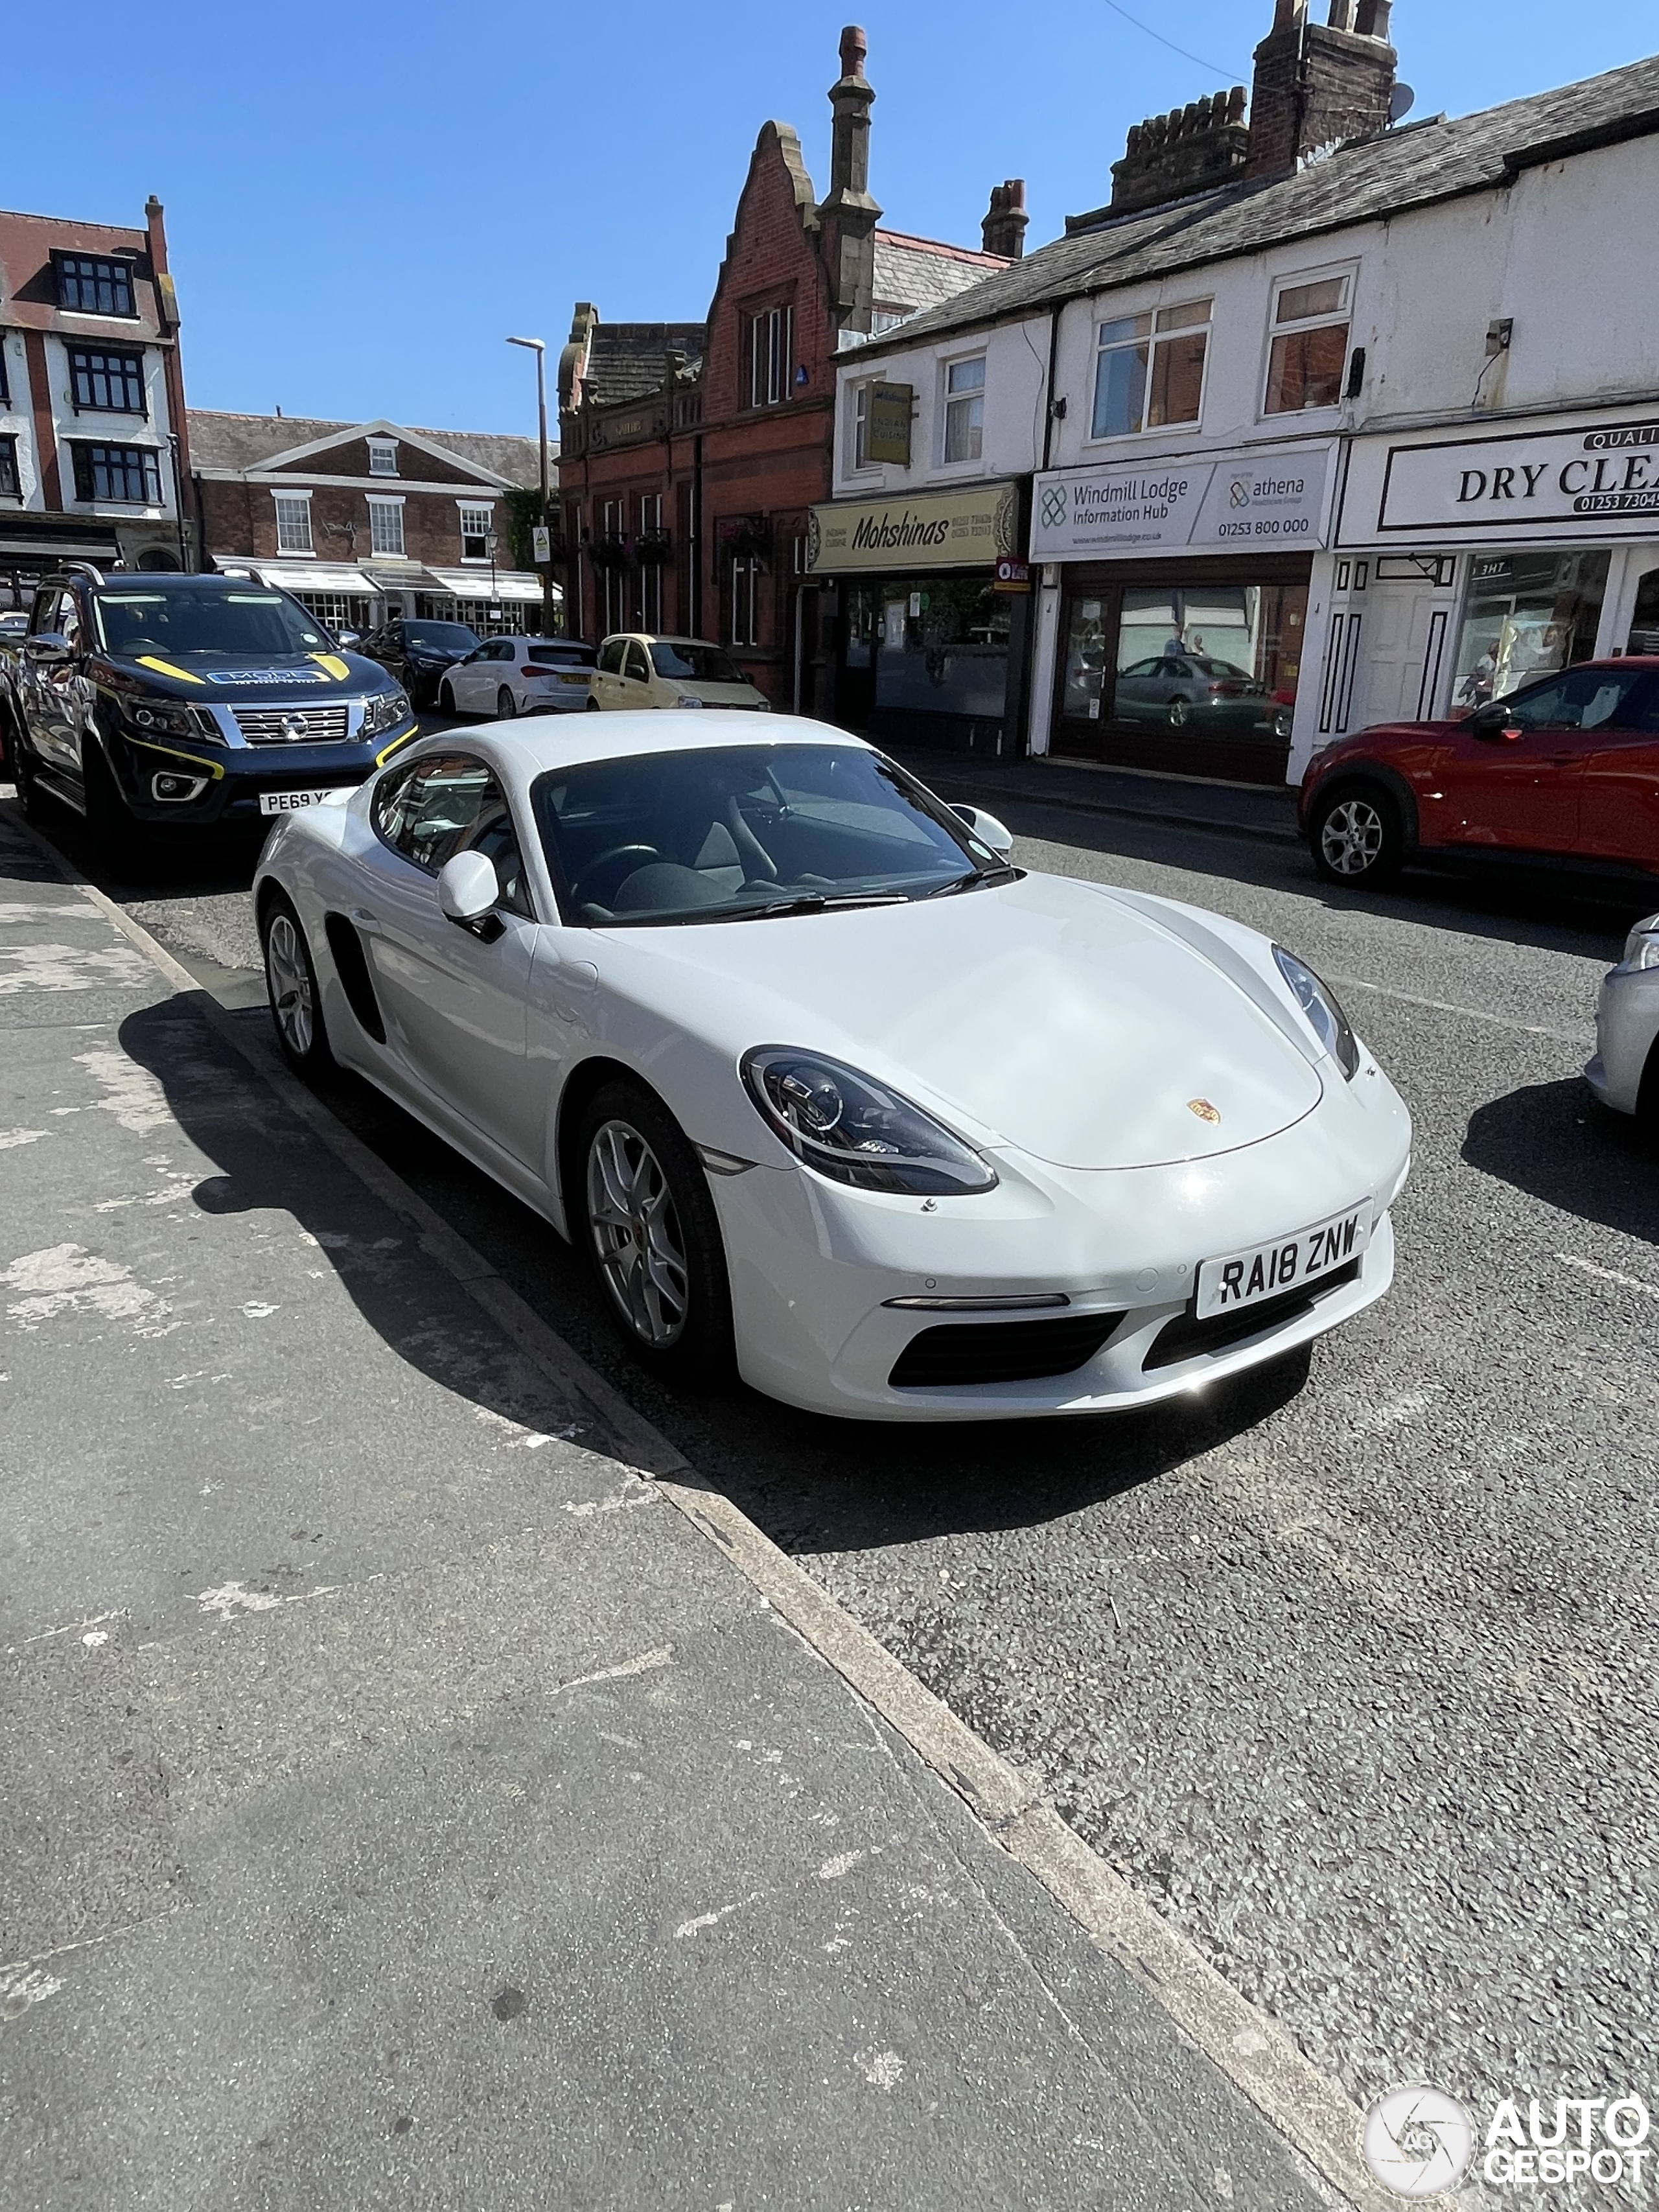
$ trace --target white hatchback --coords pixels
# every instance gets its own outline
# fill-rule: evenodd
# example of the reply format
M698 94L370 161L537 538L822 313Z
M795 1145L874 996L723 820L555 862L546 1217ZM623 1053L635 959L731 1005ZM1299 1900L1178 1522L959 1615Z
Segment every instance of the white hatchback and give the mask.
M595 657L593 647L578 641L556 638L499 636L486 640L475 652L447 670L438 689L438 710L445 714L483 715L506 720L530 713L582 711L588 704Z

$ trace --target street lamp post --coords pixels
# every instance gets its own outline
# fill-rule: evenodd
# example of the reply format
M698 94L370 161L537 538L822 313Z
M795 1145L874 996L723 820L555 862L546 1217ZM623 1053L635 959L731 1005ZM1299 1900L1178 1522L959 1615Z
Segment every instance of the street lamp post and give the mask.
M550 464L544 374L545 343L538 338L512 337L506 342L533 351L536 357L538 422L540 497L540 523L546 535L547 560L541 563L543 590L543 635L550 637L554 635L552 594L551 538L550 493Z

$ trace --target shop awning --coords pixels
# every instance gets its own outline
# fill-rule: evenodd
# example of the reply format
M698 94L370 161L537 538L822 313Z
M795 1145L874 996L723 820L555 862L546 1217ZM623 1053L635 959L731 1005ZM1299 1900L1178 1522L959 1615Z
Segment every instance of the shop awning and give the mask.
M360 568L346 565L290 562L271 562L220 555L214 563L220 573L250 572L265 584L296 590L358 596L374 596L378 588Z
M82 558L103 566L112 565L121 558L118 540L112 529L71 522L51 521L32 526L21 515L11 515L0 521L0 561L47 565L66 558Z
M543 595L542 579L532 572L497 570L492 579L489 572L471 568L432 568L428 573L437 588L459 599L484 601L540 601ZM553 586L553 603L561 603L563 595L558 585Z

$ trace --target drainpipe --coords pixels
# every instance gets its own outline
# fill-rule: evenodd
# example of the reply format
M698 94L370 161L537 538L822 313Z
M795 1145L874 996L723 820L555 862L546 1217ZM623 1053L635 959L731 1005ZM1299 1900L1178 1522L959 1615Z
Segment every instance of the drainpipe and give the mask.
M703 435L700 428L693 437L693 471L690 507L690 605L688 630L693 637L702 636L702 562Z
M1056 418L1054 409L1054 385L1057 357L1058 331L1060 305L1057 303L1051 308L1050 330L1045 399L1045 414L1042 458L1042 471L1048 471L1051 465L1054 425Z
M793 630L794 634L793 712L798 718L801 712L803 688L804 609L805 586L799 576L796 580Z

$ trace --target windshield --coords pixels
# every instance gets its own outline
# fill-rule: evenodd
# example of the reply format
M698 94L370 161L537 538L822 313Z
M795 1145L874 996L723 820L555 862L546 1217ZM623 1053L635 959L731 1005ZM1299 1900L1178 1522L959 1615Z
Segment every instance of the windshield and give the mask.
M713 645L679 640L658 640L649 647L653 665L658 676L699 682L744 684L748 681L724 650Z
M467 625L434 621L404 623L402 634L405 648L428 648L457 653L469 653L475 649L480 641L476 633Z
M593 926L708 923L849 903L921 898L998 870L997 855L902 769L866 750L831 744L732 746L590 763L544 774L533 787L538 823L566 919Z
M103 591L93 598L104 650L127 658L154 657L179 661L193 658L269 659L332 650L333 643L304 608L279 591L240 590Z

